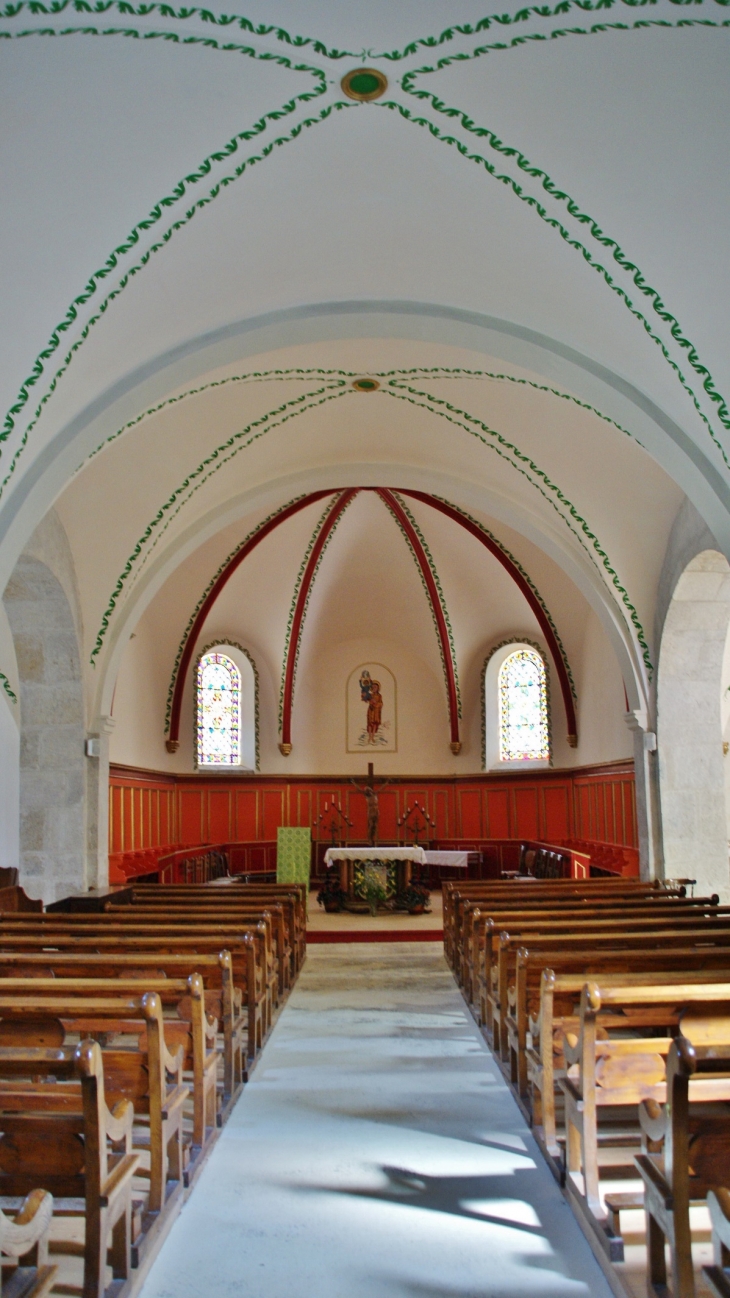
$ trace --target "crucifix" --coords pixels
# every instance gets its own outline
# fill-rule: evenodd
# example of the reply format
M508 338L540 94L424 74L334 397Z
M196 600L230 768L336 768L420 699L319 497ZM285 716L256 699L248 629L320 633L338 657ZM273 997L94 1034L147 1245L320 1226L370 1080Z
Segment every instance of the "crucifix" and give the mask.
M379 802L378 797L379 793L391 781L382 781L376 789L374 781L374 771L373 762L368 762L368 773L364 785L359 785L355 780L351 780L356 790L365 796L367 805L367 829L369 846L374 847L377 841L379 817Z

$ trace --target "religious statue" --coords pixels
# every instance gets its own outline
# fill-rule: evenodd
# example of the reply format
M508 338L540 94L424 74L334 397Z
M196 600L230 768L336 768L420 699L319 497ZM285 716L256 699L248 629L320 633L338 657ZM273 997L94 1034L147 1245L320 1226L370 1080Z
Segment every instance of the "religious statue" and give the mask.
M379 681L372 678L369 672L366 668L361 674L360 683L361 700L367 703L366 730L369 744L374 744L382 723L383 700Z
M355 780L351 780L356 790L365 796L367 805L367 829L369 846L374 847L377 841L379 818L379 793L391 781L382 781L376 790L374 782L374 774L373 763L368 763L368 774L365 784L361 786Z

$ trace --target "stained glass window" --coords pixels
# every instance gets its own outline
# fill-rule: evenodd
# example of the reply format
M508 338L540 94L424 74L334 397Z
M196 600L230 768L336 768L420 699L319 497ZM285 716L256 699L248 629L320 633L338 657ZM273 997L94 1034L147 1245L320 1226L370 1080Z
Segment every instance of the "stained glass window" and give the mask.
M499 669L498 684L500 761L529 761L548 760L550 755L545 664L540 654L534 651L520 648L507 657Z
M237 665L226 655L219 652L210 652L201 656L197 670L197 765L240 765L240 723L241 677Z

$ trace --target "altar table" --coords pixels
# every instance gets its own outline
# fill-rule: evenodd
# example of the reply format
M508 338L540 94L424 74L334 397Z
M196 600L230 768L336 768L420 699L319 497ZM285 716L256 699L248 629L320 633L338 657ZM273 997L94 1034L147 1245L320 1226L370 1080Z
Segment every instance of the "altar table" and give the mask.
M413 862L424 865L427 856L422 848L416 845L410 847L366 846L346 848L329 848L325 854L324 860L327 867L339 864L340 876L340 886L347 895L348 901L353 902L362 898L356 898L355 887L356 866L363 867L369 865L384 865L389 867L388 874L392 884L390 892L399 893L409 886Z

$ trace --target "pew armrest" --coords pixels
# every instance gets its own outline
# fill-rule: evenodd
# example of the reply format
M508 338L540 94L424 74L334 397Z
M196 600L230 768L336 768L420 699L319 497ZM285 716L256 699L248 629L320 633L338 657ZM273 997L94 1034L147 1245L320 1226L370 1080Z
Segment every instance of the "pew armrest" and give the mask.
M108 1114L106 1124L106 1132L113 1144L119 1144L123 1142L131 1141L134 1119L134 1105L130 1099L122 1099L117 1102Z
M47 1262L47 1237L53 1213L53 1195L41 1189L37 1189L30 1192L24 1200L17 1214L11 1219L0 1211L0 1249L4 1255L17 1259L23 1257L40 1244L39 1253L43 1253L43 1257L39 1257L39 1266Z
M125 1154L115 1165L101 1186L100 1207L110 1207L119 1194L126 1192L128 1184L138 1168L140 1160L139 1154Z

